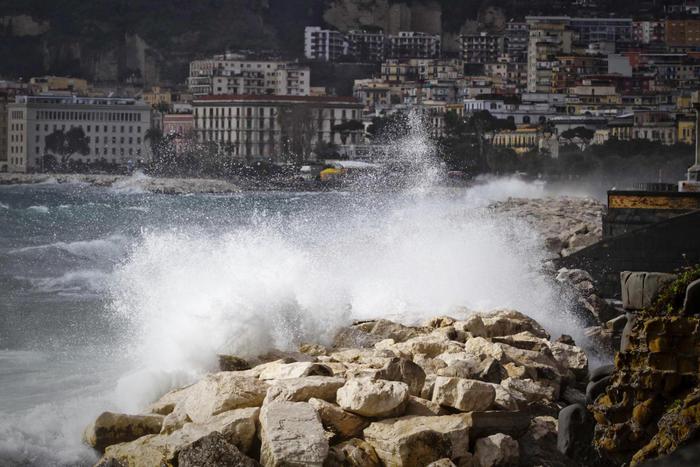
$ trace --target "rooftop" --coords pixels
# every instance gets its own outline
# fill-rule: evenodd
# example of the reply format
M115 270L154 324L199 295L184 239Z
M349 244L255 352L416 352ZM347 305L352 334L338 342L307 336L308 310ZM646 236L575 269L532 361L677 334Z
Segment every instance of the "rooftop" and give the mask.
M361 104L353 97L339 96L305 96L283 95L205 95L197 98L193 100L193 104L200 102L285 102L320 103L335 104L339 103L350 104Z

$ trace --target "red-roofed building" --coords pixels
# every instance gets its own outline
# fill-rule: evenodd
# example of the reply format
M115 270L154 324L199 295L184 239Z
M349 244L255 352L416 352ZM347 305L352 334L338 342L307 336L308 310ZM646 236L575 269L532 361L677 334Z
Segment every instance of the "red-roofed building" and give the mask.
M363 105L352 97L269 95L211 95L197 98L192 103L194 111L194 128L199 142L214 142L231 147L234 156L246 160L270 160L276 162L291 160L303 161L313 158L313 150L319 142L337 144L357 144L362 142L362 130L358 129Z

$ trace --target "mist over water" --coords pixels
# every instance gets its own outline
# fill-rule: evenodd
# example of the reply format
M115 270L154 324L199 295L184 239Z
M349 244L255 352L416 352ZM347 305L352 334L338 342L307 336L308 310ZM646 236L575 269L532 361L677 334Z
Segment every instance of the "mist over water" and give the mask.
M468 190L435 187L438 170L429 140L418 129L396 145L412 168L406 190L388 192L250 193L223 196L201 195L177 197L140 193L137 183L109 191L80 186L0 187L0 229L0 286L0 304L0 452L0 465L28 463L43 465L91 464L96 456L79 441L82 428L102 410L138 411L170 388L182 385L215 368L217 353L251 356L270 349L295 349L301 341L328 343L337 329L357 319L387 318L413 324L443 313L462 317L470 310L517 309L537 319L554 335L565 333L580 337L579 328L541 265L545 255L541 239L523 222L495 215L485 207L492 201L513 196L542 196L544 187L515 180L493 180Z

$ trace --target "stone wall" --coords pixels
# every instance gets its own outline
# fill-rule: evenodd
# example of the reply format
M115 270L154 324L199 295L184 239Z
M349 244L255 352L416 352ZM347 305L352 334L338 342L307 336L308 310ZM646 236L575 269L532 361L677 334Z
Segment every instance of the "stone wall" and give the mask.
M700 356L700 318L694 313L700 311L673 307L677 304L678 284L693 277L688 273L675 282L668 288L675 296L661 294L661 301L637 315L629 330L626 343L615 358L615 370L606 391L590 406L596 421L595 436L595 446L606 459L617 464L628 463L632 465L670 453L687 442L692 441L700 431L700 395L698 367ZM670 309L664 300L673 305Z

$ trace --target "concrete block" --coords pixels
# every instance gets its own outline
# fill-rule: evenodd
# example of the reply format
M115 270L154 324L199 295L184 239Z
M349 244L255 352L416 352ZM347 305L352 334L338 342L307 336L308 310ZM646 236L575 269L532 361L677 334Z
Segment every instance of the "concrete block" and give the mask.
M652 272L622 271L620 275L622 300L623 308L629 310L640 310L651 305L662 287L675 279L675 275L666 273Z

